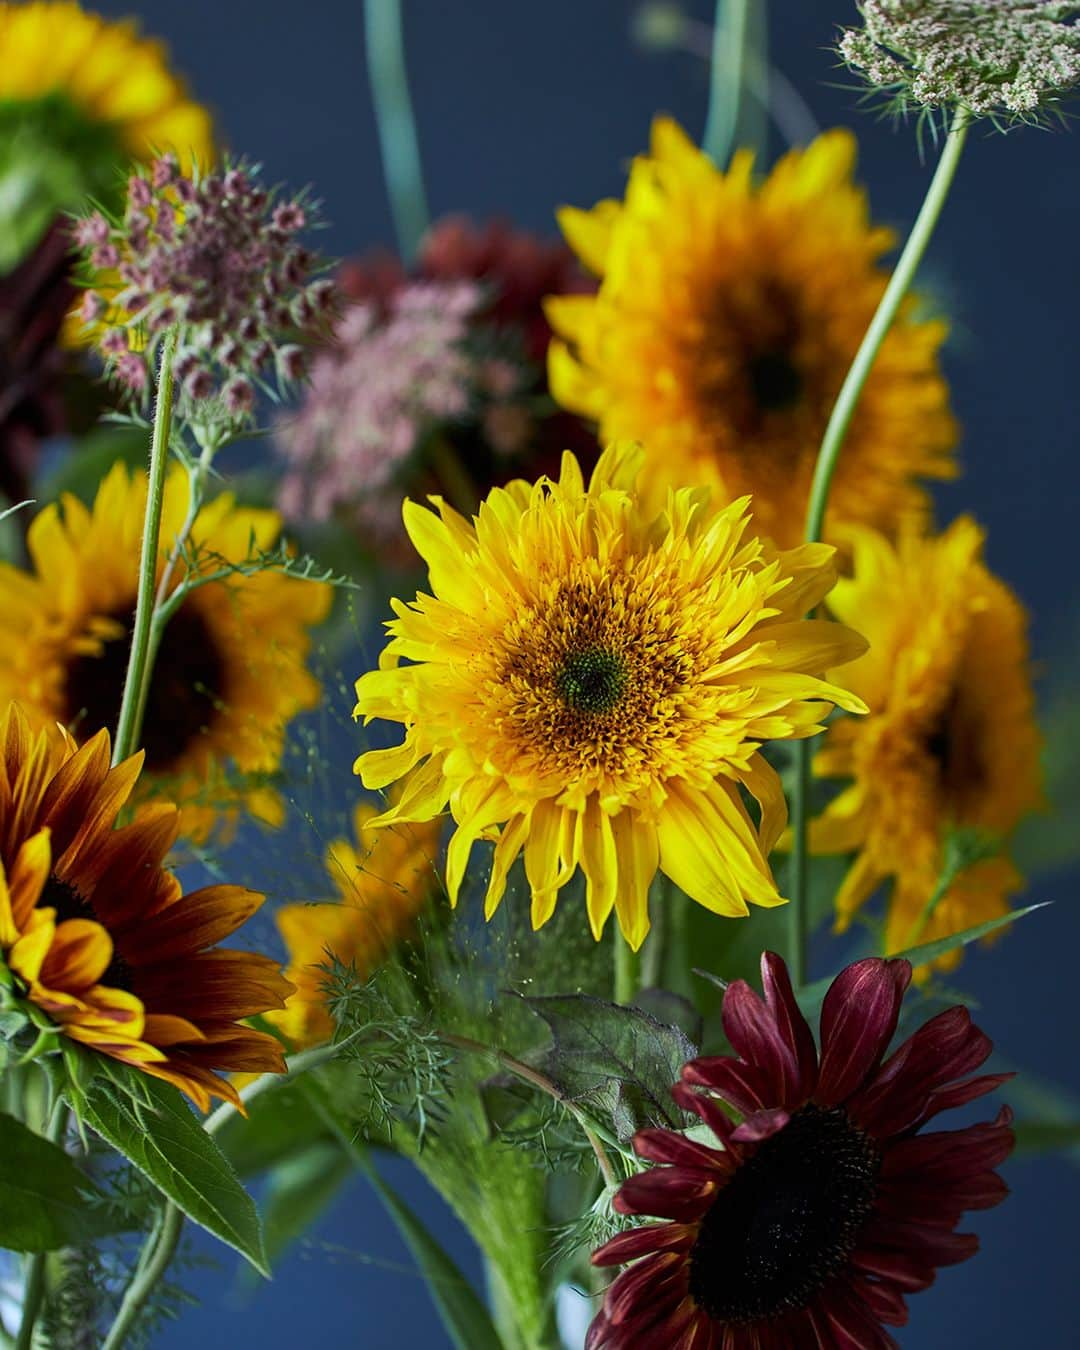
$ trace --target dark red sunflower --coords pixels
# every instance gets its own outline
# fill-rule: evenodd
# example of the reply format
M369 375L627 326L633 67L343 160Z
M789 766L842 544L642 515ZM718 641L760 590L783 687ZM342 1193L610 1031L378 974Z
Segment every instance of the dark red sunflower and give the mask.
M587 1350L880 1350L897 1345L883 1327L907 1322L905 1296L931 1285L938 1267L962 1262L977 1251L977 1237L955 1232L964 1212L997 1205L1008 1190L994 1170L1014 1144L1007 1107L991 1122L951 1131L918 1133L936 1115L997 1089L1009 1074L967 1077L987 1059L993 1046L960 1006L936 1015L885 1060L912 969L905 960L866 959L847 967L832 984L822 1007L819 1054L780 957L767 952L762 959L764 1002L741 980L727 988L723 1008L724 1030L738 1057L705 1057L686 1064L673 1093L680 1105L702 1117L722 1146L719 1150L670 1130L642 1130L633 1141L638 1155L658 1165L624 1181L613 1203L619 1213L667 1220L627 1230L593 1253L595 1265L634 1264L613 1282L587 1338Z
M239 1105L238 1093L219 1071L283 1071L284 1063L278 1040L241 1024L239 1020L282 1007L293 988L270 957L213 947L239 927L265 898L236 885L212 885L186 895L164 861L178 833L179 811L169 803L146 806L121 828L116 823L138 780L142 753L110 768L110 736L102 730L80 748L59 727L32 737L26 717L12 704L0 718L0 960L14 976L16 993L45 1012L67 1037L178 1086L206 1111L212 1094Z

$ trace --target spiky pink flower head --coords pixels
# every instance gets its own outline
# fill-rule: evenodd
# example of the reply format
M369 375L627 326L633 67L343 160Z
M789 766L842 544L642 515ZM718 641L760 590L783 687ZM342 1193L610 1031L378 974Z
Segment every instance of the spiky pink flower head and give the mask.
M125 287L117 294L107 277L97 278L97 293L112 294L110 320L114 327L137 326L145 338L127 356L123 383L138 394L147 388L160 342L167 330L179 328L179 347L200 352L198 370L189 365L181 380L186 395L201 404L201 418L222 409L232 416L248 416L254 407L254 384L263 371L276 369L275 354L280 346L293 347L322 333L330 307L326 280L312 280L315 260L295 237L310 220L311 212L299 196L280 200L259 184L255 168L237 164L220 173L183 176L175 160L167 156L129 178L125 219L111 224L98 211L77 224L74 236L94 269L119 272ZM133 379L131 355L139 349L148 377L139 384ZM110 360L118 353L99 340L99 349Z

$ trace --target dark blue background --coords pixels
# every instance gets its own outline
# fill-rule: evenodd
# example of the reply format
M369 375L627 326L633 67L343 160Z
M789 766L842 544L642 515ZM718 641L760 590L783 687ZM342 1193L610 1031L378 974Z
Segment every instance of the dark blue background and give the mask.
M989 527L989 558L1033 610L1033 643L1047 683L1068 681L1076 634L1077 351L1071 341L1079 270L1080 186L1073 135L1023 130L1007 137L975 131L924 272L954 317L946 363L962 424L965 477L939 494L942 520L970 509ZM410 66L432 210L507 214L538 231L553 232L552 208L621 193L628 158L645 146L651 114L670 110L696 135L704 122L704 64L686 55L646 56L628 38L633 5L622 0L549 0L544 4L414 0L406 4ZM262 160L270 178L314 185L332 225L323 241L328 252L343 254L393 242L362 58L362 0L190 0L170 5L105 1L97 7L112 16L138 10L149 28L164 37L234 150ZM155 1341L161 1347L343 1344L373 1350L447 1343L409 1259L370 1191L357 1181L273 1280L242 1306L231 1299L233 1265L185 1277L203 1301ZM1075 1344L1076 1217L1080 1208L1080 1173L1062 1159L1016 1160L1007 1169L1015 1193L1006 1206L976 1220L985 1252L915 1299L902 1344L933 1350L1026 1343L1049 1347ZM968 957L962 982L982 1000L981 1020L1010 1059L1079 1089L1071 944L1077 940L1076 877L1039 877L1029 897L1061 902L1026 921L993 950ZM772 45L775 62L797 83L822 125L854 124L862 138L861 176L870 187L875 218L904 227L916 212L932 166L920 162L911 128L896 130L861 111L827 49L833 25L854 16L845 0L774 0ZM478 1268L470 1245L436 1198L402 1166L393 1176L472 1271ZM690 12L708 19L712 5L698 0Z

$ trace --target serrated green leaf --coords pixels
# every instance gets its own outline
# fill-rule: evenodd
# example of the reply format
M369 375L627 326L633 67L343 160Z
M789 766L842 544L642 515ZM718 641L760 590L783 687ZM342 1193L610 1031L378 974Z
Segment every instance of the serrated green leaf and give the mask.
M263 1200L263 1213L267 1253L274 1264L291 1244L303 1235L333 1201L346 1181L355 1173L355 1163L338 1142L327 1140L308 1147L275 1166L269 1174L267 1191Z
M391 1186L368 1164L365 1173L417 1262L455 1350L504 1350L489 1313L456 1264Z
M611 1119L618 1137L625 1141L643 1126L681 1127L685 1120L671 1099L671 1085L677 1081L682 1065L697 1054L697 1049L679 1027L663 1024L639 1008L624 1007L587 995L528 997L523 1001L548 1024L553 1041L540 1067L569 1099Z
M0 1113L0 1247L19 1252L46 1252L92 1240L111 1227L100 1190L63 1149L29 1129L10 1114Z
M127 1094L119 1085L99 1079L91 1084L82 1103L83 1121L124 1156L192 1220L241 1253L263 1275L270 1276L257 1209L233 1169L212 1138L202 1128L176 1088L144 1075L138 1075L141 1099Z

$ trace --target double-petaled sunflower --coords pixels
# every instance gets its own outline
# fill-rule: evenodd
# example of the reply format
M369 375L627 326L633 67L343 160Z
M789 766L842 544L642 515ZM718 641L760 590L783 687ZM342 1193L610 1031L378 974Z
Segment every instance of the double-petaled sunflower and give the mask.
M815 460L833 404L888 280L878 261L893 242L891 231L869 224L865 196L851 181L856 142L844 131L827 132L806 149L788 153L761 184L754 183L752 155L740 151L725 174L672 122L662 117L654 123L651 154L635 160L624 202L603 201L590 211L566 209L559 216L566 236L601 283L597 295L550 298L547 311L558 340L550 349L550 388L566 407L599 421L601 440L635 437L647 446L646 478L659 502L668 484L718 483L726 496L753 493L756 527L783 546L800 540ZM936 356L946 330L940 321L920 321L910 300L885 339L854 416L832 487L828 521L859 520L887 530L926 501L917 478L952 476L955 429Z
M282 907L274 916L289 953L287 975L296 987L284 1010L267 1017L296 1048L310 1046L327 1040L334 1031L325 993L328 963L332 960L354 968L359 978L366 979L397 943L407 936L436 886L434 862L442 822L436 820L419 825L399 825L386 829L373 829L370 823L378 811L366 802L356 807L354 822L355 844L344 838L331 842L326 853L327 872L340 894L340 903L294 904Z
M199 586L186 597L164 631L148 695L142 733L147 775L182 805L184 833L203 839L220 813L231 814L240 803L272 824L280 820L280 800L264 781L279 768L287 721L318 700L318 684L304 666L309 643L307 628L327 615L330 588L266 570L251 576L228 577ZM116 725L130 645L147 486L144 474L132 477L120 463L105 476L91 509L69 494L36 516L28 532L31 572L0 563L0 700L18 698L36 727L58 721L81 740ZM191 533L191 547L207 571L215 571L273 547L282 523L275 512L238 506L226 492L200 509ZM187 475L178 466L168 474L162 522L160 572L184 519L189 501Z
M721 1148L670 1130L642 1130L633 1141L638 1155L658 1165L625 1181L613 1201L617 1212L666 1220L625 1231L592 1256L598 1266L635 1262L612 1283L586 1341L587 1350L806 1350L897 1350L884 1326L907 1323L906 1296L930 1286L938 1268L972 1257L979 1240L955 1231L965 1212L995 1206L1008 1192L995 1170L1014 1146L1007 1107L992 1122L928 1134L918 1133L938 1113L973 1101L998 1087L1009 1075L970 1076L987 1058L993 1046L960 1006L932 1018L885 1060L912 968L906 961L870 959L851 965L834 980L822 1007L820 1055L796 1001L782 960L769 952L762 959L764 1002L741 980L727 988L723 1006L724 1029L737 1057L704 1058L687 1064L673 1095L714 1133Z
M356 764L366 786L377 788L408 774L399 802L374 824L431 820L448 806L456 824L447 855L447 892L455 902L474 841L496 839L486 907L490 916L504 893L508 869L523 851L535 928L551 917L559 891L581 865L591 928L598 939L613 907L628 943L638 948L648 929L648 889L658 868L693 899L719 914L746 915L748 904L782 903L765 859L787 816L778 777L758 752L763 741L811 736L834 703L856 712L862 704L816 674L865 650L862 638L841 625L802 618L833 585L832 548L818 544L778 553L751 535L746 499L717 509L706 488L675 490L660 515L645 508L635 489L642 451L624 444L605 451L587 487L573 455L565 455L560 480L518 481L490 493L471 524L436 497L438 515L410 501L403 510L407 531L428 565L432 592L407 605L397 601L381 669L358 680L356 715L404 723L405 739L398 748L368 751ZM743 787L761 806L757 825L742 798Z
M183 896L178 879L162 865L179 829L177 808L161 802L146 807L122 828L115 825L137 782L142 756L137 755L110 769L110 736L102 730L81 748L60 728L44 729L34 738L25 715L12 703L0 720L0 959L15 979L14 993L39 1007L71 1039L180 1087L205 1111L212 1095L238 1103L237 1093L218 1071L280 1071L284 1067L279 1042L240 1023L241 1019L281 1007L291 988L275 962L264 956L213 947L236 930L260 905L264 897L238 886L214 885Z
M871 713L863 719L839 719L829 729L815 763L817 773L854 779L811 827L811 845L818 852L853 852L857 855L836 901L841 928L886 878L895 877L887 922L887 951L902 950L916 940L942 937L1006 912L1009 895L1023 884L1011 862L1002 854L976 863L962 874L922 921L943 867L946 830L960 828L984 833L1003 845L1018 822L1041 803L1040 740L1035 720L1024 611L1016 596L981 562L982 531L965 516L936 538L905 531L895 546L871 530L850 531L854 576L842 579L827 599L830 610L869 638L869 651L838 674L838 680L865 702Z
M0 183L5 189L0 218L6 228L0 246L0 263L10 249L13 262L61 211L79 209L89 197L113 201L123 168L132 160L148 160L155 151L174 150L188 167L194 160L206 166L213 155L209 113L191 99L184 84L170 69L161 43L140 36L133 21L113 22L86 11L71 0L35 0L31 3L0 3Z

